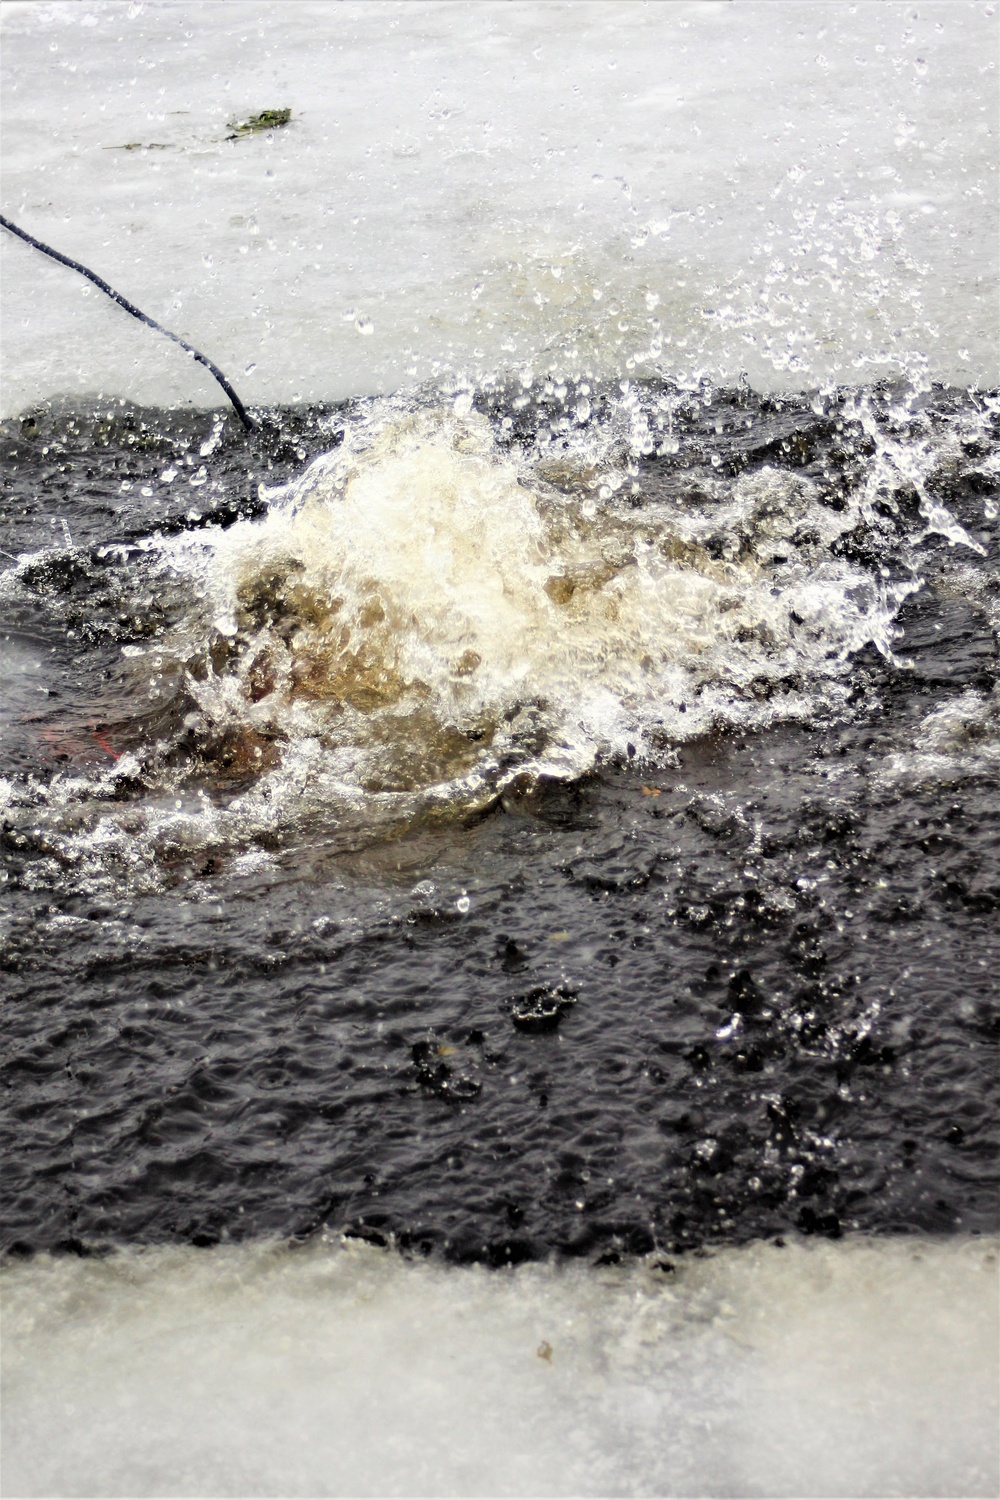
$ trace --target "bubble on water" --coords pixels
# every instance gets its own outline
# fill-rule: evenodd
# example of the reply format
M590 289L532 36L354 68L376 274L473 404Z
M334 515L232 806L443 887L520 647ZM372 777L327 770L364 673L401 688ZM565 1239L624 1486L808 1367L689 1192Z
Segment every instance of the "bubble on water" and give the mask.
M375 330L373 322L366 316L361 315L356 318L354 326L358 333L364 336L372 336Z

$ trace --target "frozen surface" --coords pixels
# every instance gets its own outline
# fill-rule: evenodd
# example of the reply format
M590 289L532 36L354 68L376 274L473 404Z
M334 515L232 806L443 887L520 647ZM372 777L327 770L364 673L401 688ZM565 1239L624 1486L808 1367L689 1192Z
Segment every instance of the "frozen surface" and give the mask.
M409 1262L362 1245L153 1252L96 1262L41 1259L5 1272L4 1492L9 1495L715 1495L971 1496L997 1493L997 1248L990 1242L900 1240L755 1246L704 1258L618 1268L536 1266L505 1274Z
M332 399L440 378L462 383L507 367L567 375L655 373L801 388L892 375L992 384L997 379L996 16L992 4L700 3L404 4L108 3L4 4L2 212L99 272L139 305L217 358L249 401ZM78 278L3 235L4 414L57 392L102 392L153 402L216 403L218 389L175 348L133 323ZM293 110L288 127L232 141L228 122L274 106Z

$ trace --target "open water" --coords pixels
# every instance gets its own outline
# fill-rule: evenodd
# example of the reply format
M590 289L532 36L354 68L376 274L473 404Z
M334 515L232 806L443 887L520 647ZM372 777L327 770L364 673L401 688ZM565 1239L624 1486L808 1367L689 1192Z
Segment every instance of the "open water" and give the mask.
M6 1494L989 1494L996 1491L997 971L1000 964L1000 558L996 296L996 17L990 4L190 5L4 5L4 214L84 263L222 363L259 422L247 435L197 367L60 267L4 236L1 735ZM239 120L282 106L288 125L240 136Z

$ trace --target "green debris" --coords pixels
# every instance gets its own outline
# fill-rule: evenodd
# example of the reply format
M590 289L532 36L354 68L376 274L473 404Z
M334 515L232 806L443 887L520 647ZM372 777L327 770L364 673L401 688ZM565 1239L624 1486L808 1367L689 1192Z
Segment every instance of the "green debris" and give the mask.
M231 140L284 126L290 121L292 112L290 108L264 110L243 120L232 120L228 122L232 134L226 138Z

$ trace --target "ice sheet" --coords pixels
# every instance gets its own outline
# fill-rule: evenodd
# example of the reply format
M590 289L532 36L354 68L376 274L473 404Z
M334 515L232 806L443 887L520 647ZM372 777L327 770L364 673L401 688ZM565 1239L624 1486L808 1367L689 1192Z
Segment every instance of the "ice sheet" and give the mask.
M503 368L622 374L649 371L802 387L888 375L996 382L996 10L988 4L709 3L391 3L138 3L4 4L4 214L98 271L146 310L216 358L248 401L333 399L438 378L469 381ZM4 414L55 392L101 391L150 402L217 403L218 388L178 350L129 320L77 276L3 235ZM229 122L275 106L293 110L289 126L233 142Z
M755 1245L707 1256L614 1267L532 1265L501 1274L409 1261L362 1244L149 1251L100 1262L42 1258L5 1271L4 1493L10 1495L570 1495L857 1496L992 1495L997 1485L997 1246L989 1241L902 1239Z

